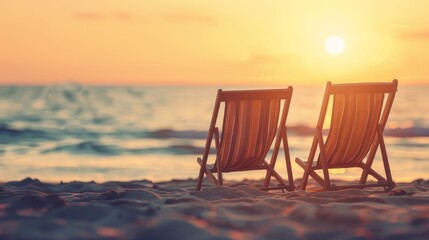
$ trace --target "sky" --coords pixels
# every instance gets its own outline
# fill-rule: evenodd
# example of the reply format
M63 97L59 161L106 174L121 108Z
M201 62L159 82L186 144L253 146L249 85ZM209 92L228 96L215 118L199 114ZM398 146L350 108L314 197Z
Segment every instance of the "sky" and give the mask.
M0 84L27 85L52 84L71 81L84 84L107 85L271 85L316 84L328 82L369 82L399 80L401 84L429 84L429 1L423 0L402 1L398 0L356 1L218 0L214 1L194 0L152 0L15 0L11 1L3 0L0 4ZM325 40L331 36L339 36L344 40L345 48L341 54L333 55L325 50Z

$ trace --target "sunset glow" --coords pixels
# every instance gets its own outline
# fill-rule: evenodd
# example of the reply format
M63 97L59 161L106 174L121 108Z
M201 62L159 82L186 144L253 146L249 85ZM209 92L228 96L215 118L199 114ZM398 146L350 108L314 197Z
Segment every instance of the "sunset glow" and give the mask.
M333 55L336 55L342 53L345 47L345 44L343 39L337 36L332 36L328 38L327 38L325 42L325 47L328 52Z
M395 78L400 79L402 84L419 83L428 83L429 69L428 65L429 51L429 24L426 11L429 7L429 1L405 1L347 2L341 1L279 2L267 3L259 1L208 1L198 2L186 0L139 1L135 0L121 1L108 0L80 1L49 0L45 1L3 1L0 5L2 42L0 49L0 84L53 84L66 81L72 81L87 84L130 85L240 85L247 84L270 85L301 84L323 84L328 80L337 82L356 81L389 81ZM326 39L334 34L346 40L346 50L334 57L322 47Z

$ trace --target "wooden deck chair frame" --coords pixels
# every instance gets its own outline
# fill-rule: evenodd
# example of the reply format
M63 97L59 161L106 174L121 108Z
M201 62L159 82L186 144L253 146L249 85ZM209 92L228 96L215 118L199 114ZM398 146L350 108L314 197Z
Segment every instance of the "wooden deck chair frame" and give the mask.
M262 190L285 189L291 191L295 189L293 180L289 150L287 138L286 121L288 113L293 90L292 86L285 89L253 90L227 91L218 90L204 151L202 158L197 158L200 168L196 190L201 191L204 175L207 175L208 179L216 186L223 186L223 181L222 173L233 172L253 170L266 170L265 178ZM223 143L216 124L220 108L222 103L226 106L227 102L232 101L244 101L247 100L275 100L284 101L283 108L279 105L278 117L280 117L276 124L275 128L274 146L270 163L265 160L266 155L272 147L272 140L269 144L269 149L264 153L262 165L258 166L252 166L248 167L244 166L235 167L226 169L221 167L219 163L221 155L220 150ZM286 183L280 175L274 169L280 146L282 140L283 144L287 171L288 183ZM207 163L213 137L215 138L216 158L214 165ZM280 183L275 187L268 187L272 176ZM225 111L223 125L225 124Z
M339 189L373 187L382 187L387 191L395 188L395 183L393 182L384 141L383 137L383 133L394 99L397 89L398 82L395 78L391 83L368 83L346 84L333 84L329 81L327 84L315 134L307 163L296 157L296 163L305 170L303 176L299 189L305 190L309 176L310 176L323 187L325 191ZM371 142L366 153L363 153L362 159L359 163L347 164L336 164L330 165L326 150L326 144L331 132L330 130L326 141L324 141L322 131L330 97L339 94L359 94L357 93L383 94L380 111L373 139L366 139ZM360 180L358 184L343 186L332 186L328 169L335 168L350 168L355 167L362 168L362 172ZM380 146L385 173L386 179L373 169L372 164L379 145ZM372 175L379 182L372 184L366 184L368 175ZM319 157L318 162L315 166L313 163L315 156L318 146L319 148ZM323 178L316 173L316 170L323 170ZM384 104L384 94L388 95L387 99ZM366 163L364 161L366 156Z

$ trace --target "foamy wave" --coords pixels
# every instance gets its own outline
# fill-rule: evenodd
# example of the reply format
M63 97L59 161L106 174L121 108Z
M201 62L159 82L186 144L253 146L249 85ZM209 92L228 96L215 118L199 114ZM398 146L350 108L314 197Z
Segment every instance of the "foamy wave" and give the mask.
M83 129L75 130L47 129L43 130L30 128L20 129L1 124L0 127L0 142L5 144L9 143L13 144L17 144L23 141L57 141L62 139L73 138L90 140L108 137L118 139L193 139L197 140L206 139L208 131L186 130L163 129L155 130L126 131L122 130L107 132L96 132ZM399 128L385 129L384 135L388 137L410 138L413 137L429 137L429 128L417 127L413 127L409 128ZM311 127L300 125L296 126L288 127L288 135L301 137L313 136L315 130ZM323 131L327 133L328 129Z
M116 145L102 144L97 142L91 141L86 141L81 143L71 144L67 144L58 146L45 150L41 151L42 154L46 154L62 152L75 155L103 155L107 156L128 155L135 155L158 154L170 154L179 155L202 154L204 149L204 148L191 145L171 145L164 147L138 148L127 148Z
M410 137L428 137L429 135L429 128L415 127L411 127L409 128L400 128L386 129L384 133L385 136L398 137L403 137L401 138Z
M171 129L164 129L148 132L147 136L149 136L152 138L165 139L169 138L190 139L206 139L207 135L207 131L195 131L193 130L179 131ZM411 137L429 137L429 128L415 127L411 127L409 128L397 128L385 129L384 135L390 137L400 137L404 138ZM298 125L296 126L287 127L288 135L295 136L313 136L316 128L302 125ZM329 129L325 129L323 133L328 133Z

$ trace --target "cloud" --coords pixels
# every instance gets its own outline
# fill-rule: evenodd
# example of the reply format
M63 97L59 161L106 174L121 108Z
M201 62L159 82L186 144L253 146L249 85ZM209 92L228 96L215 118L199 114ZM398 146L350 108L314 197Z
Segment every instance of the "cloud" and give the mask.
M122 11L115 11L117 12L113 12L112 15L114 18L122 20L131 20L133 18L130 13Z
M259 65L260 64L270 64L281 63L287 60L282 57L274 56L266 53L262 53L256 52L249 56L249 57L246 61L246 62L255 64Z
M105 16L101 14L93 12L77 12L73 14L73 18L80 20L89 21L94 21L101 20L105 19Z
M426 31L415 31L403 32L399 34L399 36L401 39L408 40L429 40L429 30L424 30Z
M231 80L249 83L263 83L267 81L272 81L283 80L286 78L293 77L302 70L301 61L297 56L291 55L274 55L264 52L256 52L249 54L247 58L233 60L229 59L217 60L203 63L203 65L193 69L200 75L200 79L207 79L215 81L220 80L220 81Z
M88 12L77 12L73 13L72 17L79 20L86 21L95 21L108 20L110 19L127 21L132 19L132 17L130 13L123 11L117 11L108 13Z
M216 22L216 19L212 16L205 14L185 13L174 13L170 14L164 14L163 18L168 21L180 23L202 23L211 24Z
M114 20L127 21L136 20L146 22L146 23L156 21L162 20L167 21L173 23L195 23L212 24L216 22L216 20L213 16L205 14L191 13L185 13L181 12L165 14L159 14L148 16L139 16L133 15L126 11L99 12L95 11L79 11L73 13L72 16L75 19L82 21L95 21Z

